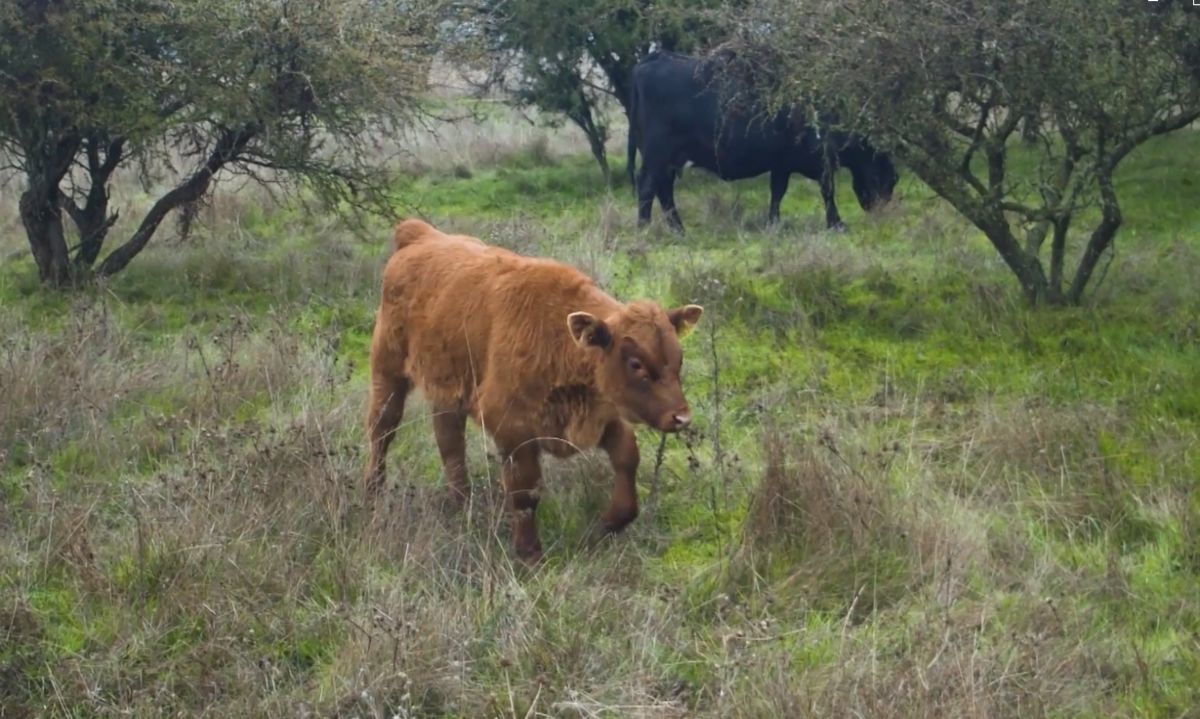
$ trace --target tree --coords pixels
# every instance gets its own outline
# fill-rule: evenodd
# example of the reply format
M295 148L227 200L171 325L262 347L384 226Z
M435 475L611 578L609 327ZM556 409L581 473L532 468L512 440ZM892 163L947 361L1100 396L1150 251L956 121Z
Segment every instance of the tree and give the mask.
M0 0L0 141L0 156L25 179L19 211L42 281L59 285L89 274L110 275L120 271L145 247L167 215L202 198L218 175L240 173L290 189L307 188L323 201L363 206L380 203L387 179L377 164L371 137L400 129L417 111L414 98L426 79L413 72L429 54L435 6L373 0L259 0L194 0L185 4L161 0ZM169 163L180 157L186 165L179 182L155 201L132 234L105 256L102 250L119 213L109 208L109 185L119 168ZM69 246L63 214L78 231L78 244Z
M514 102L519 106L534 107L566 118L586 134L592 154L607 179L610 175L605 148L609 133L604 104L614 99L628 116L629 89L632 67L654 46L685 51L719 36L720 32L699 10L717 6L715 0L673 0L652 4L646 0L483 0L481 12L486 43L497 62L498 75L510 88Z
M987 236L1032 302L1079 303L1101 257L1110 250L1123 218L1112 176L1122 160L1145 140L1188 125L1200 116L1200 74L1196 58L1200 43L1200 16L1177 2L1148 8L1116 0L998 0L965 3L952 0L843 0L798 6L788 0L770 0L740 19L738 35L743 71L764 79L776 104L809 96L838 111L843 121L892 153ZM1033 148L1008 142L1025 117ZM1043 264L1043 247L1049 238L1049 268ZM1068 257L1076 258L1069 276Z
M501 64L503 77L509 86L515 104L525 107L534 107L566 118L583 132L588 141L591 152L607 180L610 175L605 148L609 129L601 105L614 91L606 84L589 51L589 44L597 37L591 27L596 13L603 12L604 0L587 0L577 3L565 3L554 0L514 0L503 4L494 17L495 23L490 29ZM623 32L619 26L623 16L598 32ZM631 47L625 50L632 57L636 51Z

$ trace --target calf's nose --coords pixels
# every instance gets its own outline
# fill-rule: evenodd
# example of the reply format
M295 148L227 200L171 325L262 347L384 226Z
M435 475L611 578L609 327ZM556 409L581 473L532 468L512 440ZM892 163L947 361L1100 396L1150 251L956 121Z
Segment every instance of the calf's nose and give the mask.
M686 408L673 414L672 418L673 424L675 430L681 430L687 427L690 423L691 418L690 413Z

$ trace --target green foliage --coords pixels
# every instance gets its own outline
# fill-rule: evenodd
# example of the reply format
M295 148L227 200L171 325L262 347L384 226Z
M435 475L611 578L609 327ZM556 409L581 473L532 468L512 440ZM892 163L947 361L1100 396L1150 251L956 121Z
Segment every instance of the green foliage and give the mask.
M1200 115L1200 16L1178 3L1134 7L1118 0L1044 3L1012 0L967 5L939 0L885 4L864 0L822 3L819 8L782 1L758 4L741 22L736 67L740 77L758 80L777 105L805 98L837 111L846 125L865 133L879 146L890 151L985 234L1017 278L1030 301L1078 303L1124 219L1113 181L1114 170L1134 148L1155 136L1187 126ZM1012 160L1015 133L1021 124L1032 162L1022 173Z
M604 179L597 176L584 157L573 157L553 167L538 168L534 163L519 155L500 166L482 171L465 181L450 174L430 173L420 177L404 178L396 183L396 193L408 204L431 217L454 216L462 213L483 216L506 216L517 212L542 217L577 211L585 200L606 189ZM530 205L526 200L530 196L543 197L545 201Z
M375 3L364 0L233 2L225 0L179 3L145 0L123 4L85 0L67 3L5 1L0 7L0 85L0 147L25 179L20 214L43 282L61 283L94 267L101 276L117 273L144 248L168 213L183 209L185 224L217 175L242 175L289 189L304 187L328 207L378 205L386 181L377 146L380 133L398 134L418 112L414 96L425 86L429 55L437 40L438 2ZM185 163L177 183L158 198L123 245L101 258L104 242L119 214L110 209L109 184L121 167L156 169L180 156ZM77 230L79 242L71 249L63 227L64 213Z
M481 12L489 18L484 41L493 55L496 70L512 93L515 104L536 107L550 114L552 124L559 115L578 126L588 139L590 148L606 179L610 173L604 146L610 135L607 106L614 99L627 113L632 67L654 44L671 49L686 50L711 41L719 34L716 24L706 21L702 11L718 6L711 0L671 0L665 3L651 3L644 0L582 0L578 2L559 2L555 0L482 0Z

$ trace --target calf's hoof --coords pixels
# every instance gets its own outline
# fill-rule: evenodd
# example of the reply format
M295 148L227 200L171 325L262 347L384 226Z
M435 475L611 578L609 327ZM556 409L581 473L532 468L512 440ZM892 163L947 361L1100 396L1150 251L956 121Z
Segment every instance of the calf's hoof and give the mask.
M601 526L604 532L608 534L620 532L636 519L639 513L637 507L629 509L622 509L618 510L610 509L601 514Z
M460 512L465 509L470 497L470 491L452 487L447 489L446 498L448 508L453 512Z
M583 546L594 547L610 537L623 531L638 515L638 509L614 511L610 509L601 514L598 522L592 524L585 534L583 540Z
M543 551L540 543L534 543L536 544L523 546L519 545L516 548L516 554L523 564L531 567L536 566L542 562L543 558Z

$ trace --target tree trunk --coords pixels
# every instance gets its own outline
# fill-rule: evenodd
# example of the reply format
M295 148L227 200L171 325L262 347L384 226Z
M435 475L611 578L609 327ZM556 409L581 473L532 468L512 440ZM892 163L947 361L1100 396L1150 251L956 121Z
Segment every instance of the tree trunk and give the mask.
M185 204L199 199L208 190L214 176L223 166L237 157L258 132L255 126L245 126L241 128L225 130L204 164L185 180L155 202L131 238L105 258L96 271L99 276L110 276L122 270L147 244L165 217L173 210Z
M1032 306L1044 301L1055 301L1049 290L1049 285L1041 264L1037 257L1022 250L1020 244L1013 235L1007 222L1001 218L972 218L974 222L986 235L1020 283L1025 298Z
M1032 145L1038 141L1041 129L1040 125L1041 121L1037 109L1026 110L1022 115L1021 124L1021 138L1024 143Z
M568 116L586 135L593 158L597 161L603 175L606 187L611 185L611 174L606 155L605 142L607 138L607 133L604 127L596 123L590 105L581 90L577 108L568 113Z
M93 184L85 207L78 213L70 213L80 235L80 244L74 259L75 267L85 269L92 267L98 258L108 231L116 221L118 217L117 213L108 215L108 195L106 186Z
M1050 284L1051 300L1056 303L1061 303L1064 298L1062 293L1063 273L1067 233L1070 223L1069 217L1054 221L1051 249L1050 276Z
M78 207L71 198L63 197L62 202L79 232L80 243L73 262L78 269L90 269L98 258L108 232L118 218L118 213L108 214L109 201L108 184L111 176L123 158L124 140L119 138L107 145L105 156L101 159L100 148L101 141L90 137L86 149L88 162L89 182L88 193L83 207Z
M70 269L67 246L64 233L57 188L52 192L42 186L28 188L20 197L19 211L39 274L39 278L43 283L63 286L70 280Z
M1082 256L1067 296L1068 301L1078 305L1082 300L1083 293L1101 256L1111 245L1117 231L1122 223L1123 218L1112 181L1112 165L1098 167L1096 170L1101 202L1102 218L1100 222L1094 229Z
M48 131L47 136L22 149L26 162L26 187L19 200L19 212L39 274L39 279L45 284L64 285L70 280L71 271L68 251L62 220L60 183L68 172L80 146L80 139L70 131L58 136Z
M607 161L606 150L603 136L590 131L585 130L592 155L600 167L604 180L606 186L611 185L611 173L609 165Z
M591 56L604 73L613 91L613 95L620 104L625 115L629 119L630 111L631 74L634 63L632 58L620 61L606 54Z

